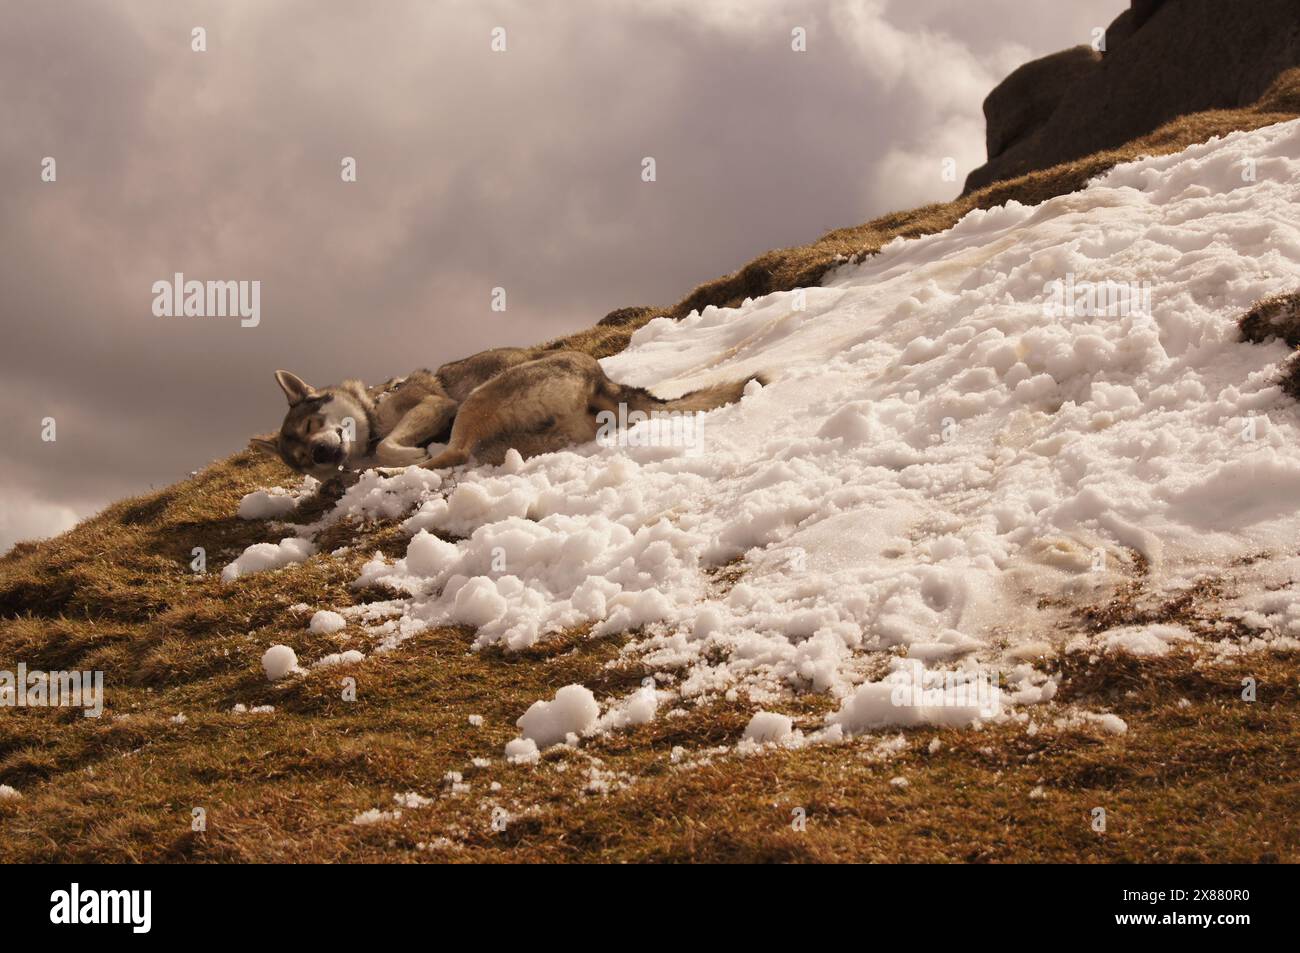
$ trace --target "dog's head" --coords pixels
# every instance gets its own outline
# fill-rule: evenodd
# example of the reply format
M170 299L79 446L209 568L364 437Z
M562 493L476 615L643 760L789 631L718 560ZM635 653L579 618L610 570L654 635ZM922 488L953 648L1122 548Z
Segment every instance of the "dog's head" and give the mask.
M275 376L290 406L278 435L273 439L254 438L252 443L259 448L278 455L291 469L324 481L347 469L364 454L367 425L363 409L345 394L333 389L317 390L287 370L277 370Z

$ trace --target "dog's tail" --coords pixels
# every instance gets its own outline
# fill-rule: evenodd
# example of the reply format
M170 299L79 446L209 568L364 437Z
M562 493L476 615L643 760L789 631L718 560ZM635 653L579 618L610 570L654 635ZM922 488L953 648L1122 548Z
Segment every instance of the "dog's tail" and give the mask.
M749 380L756 380L765 386L769 379L766 374L757 374L739 381L716 384L690 392L674 399L664 399L651 394L647 389L608 382L603 396L613 404L626 404L629 411L640 411L647 414L655 411L682 412L703 412L739 401Z

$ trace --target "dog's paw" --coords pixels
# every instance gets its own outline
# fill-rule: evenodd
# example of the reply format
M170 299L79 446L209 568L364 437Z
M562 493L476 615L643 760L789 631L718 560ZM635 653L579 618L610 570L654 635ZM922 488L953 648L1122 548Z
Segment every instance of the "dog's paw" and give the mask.
M317 495L328 501L335 501L339 498L353 485L359 480L359 475L345 470L328 479L322 481L317 489Z
M374 468L374 472L385 478L389 478L400 475L406 472L407 467L382 466Z
M422 462L429 458L426 450L420 447L411 447L392 443L386 440L380 443L375 452L375 459L382 467L391 468L403 467Z

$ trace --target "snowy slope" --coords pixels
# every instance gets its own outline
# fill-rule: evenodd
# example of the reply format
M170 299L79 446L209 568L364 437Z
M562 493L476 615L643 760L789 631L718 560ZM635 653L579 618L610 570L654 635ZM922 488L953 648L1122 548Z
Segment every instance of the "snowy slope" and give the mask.
M404 560L372 559L357 584L387 582L410 598L342 611L369 624L383 652L427 625L462 624L476 628L475 644L523 648L564 628L594 622L594 634L638 630L627 650L658 672L657 691L605 702L606 717L575 692L536 717L547 740L655 717L655 710L726 696L759 708L791 690L828 692L844 701L822 738L887 724L968 723L981 715L969 707L897 707L887 696L916 670L996 669L1015 692L1007 709L1049 701L1057 686L1027 660L1065 649L1160 654L1193 635L1174 626L1111 633L1067 647L1041 597L1089 602L1133 570L1136 552L1150 565L1153 587L1171 587L1261 550L1278 557L1253 573L1235 607L1259 633L1254 647L1296 648L1300 596L1266 585L1290 577L1300 529L1300 447L1296 405L1271 382L1286 347L1238 344L1235 318L1259 297L1300 286L1300 123L1287 123L1120 167L1082 191L1043 203L973 212L946 233L893 243L861 264L845 264L818 286L644 326L626 351L602 362L611 377L667 395L767 371L771 382L705 418L701 446L587 447L448 477L418 470L388 480L369 473L329 517L404 517L413 536ZM1058 313L1050 306L1052 281L1146 283L1116 314ZM789 726L761 717L752 728L757 740L790 740ZM739 557L746 572L728 591L709 570ZM299 558L281 553L242 572ZM447 543L425 530L467 538Z

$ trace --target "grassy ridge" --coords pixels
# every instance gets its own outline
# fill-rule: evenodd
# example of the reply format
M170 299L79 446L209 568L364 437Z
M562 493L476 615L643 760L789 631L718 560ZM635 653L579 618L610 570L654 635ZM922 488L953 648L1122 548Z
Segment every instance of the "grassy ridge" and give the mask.
M1039 664L1066 677L1040 731L1006 725L981 731L911 730L892 756L881 747L895 732L830 746L751 757L708 756L708 748L736 743L753 705L717 702L545 756L537 766L508 766L500 757L516 718L534 701L573 681L588 685L601 699L629 692L646 673L620 652L627 636L593 639L580 629L519 655L467 652L473 634L453 627L425 632L386 655L272 686L261 675L259 656L272 642L290 644L304 661L375 642L354 625L335 636L312 634L295 603L323 609L386 596L348 588L370 552L403 553L406 541L394 523L335 529L319 555L299 565L222 584L215 571L252 543L280 538L267 524L233 518L242 494L291 479L278 460L243 451L166 490L115 504L57 539L19 545L0 560L0 668L91 669L106 673L108 712L97 721L75 711L0 709L0 781L20 790L21 799L0 799L0 861L655 860L947 860L952 861L1297 860L1300 825L1293 808L1300 790L1300 660L1269 655L1212 667L1178 652L1160 660L1052 656ZM646 320L816 282L837 261L873 253L891 239L943 230L973 208L1064 195L1118 162L1300 114L1299 70L1286 75L1254 109L1188 116L1129 146L993 186L953 202L884 217L797 248L770 252L733 274L701 286L671 309L627 308L584 331L540 347L574 347L599 356L618 352ZM1058 607L1054 622L1063 636L1153 617L1221 630L1216 606L1230 580L1151 605L1137 572L1130 584L1099 606ZM1117 712L1130 726L1124 735L1050 721L1074 705ZM392 796L410 790L435 800L372 826L351 823L360 811L397 809ZM831 701L811 694L778 705L806 729L819 724ZM197 576L188 566L193 546L205 547L212 572ZM1256 703L1241 701L1240 682L1249 675L1260 684ZM234 705L274 705L274 714L234 713ZM720 588L744 573L743 562L717 575ZM1092 809L1107 811L1106 833L1091 829ZM194 808L206 811L207 830L190 829ZM343 700L342 679L356 679L356 701ZM469 791L453 790L447 773L459 772ZM308 523L320 515L319 504L294 517ZM796 807L807 817L805 830L792 827ZM505 811L503 830L492 827L493 811Z

